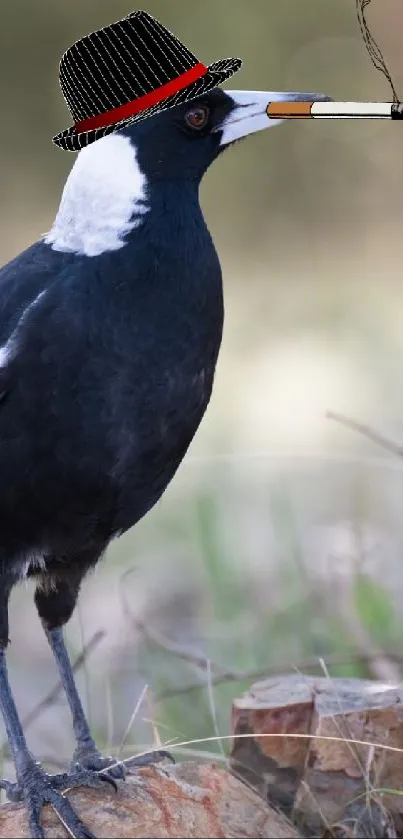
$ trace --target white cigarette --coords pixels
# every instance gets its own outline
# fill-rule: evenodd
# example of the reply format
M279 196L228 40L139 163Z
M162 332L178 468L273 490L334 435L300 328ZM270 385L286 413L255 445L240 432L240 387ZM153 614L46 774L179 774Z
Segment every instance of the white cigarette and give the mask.
M403 119L403 108L400 103L362 102L309 101L304 102L290 101L273 101L268 104L266 111L270 119L307 119L311 118L332 119Z

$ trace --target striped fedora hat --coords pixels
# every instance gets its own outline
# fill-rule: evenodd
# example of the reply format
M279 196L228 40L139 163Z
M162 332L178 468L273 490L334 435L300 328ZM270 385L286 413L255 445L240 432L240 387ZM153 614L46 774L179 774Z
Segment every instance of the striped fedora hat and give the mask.
M205 66L171 33L149 14L143 11L135 11L123 19L90 34L77 41L63 54L60 64L60 87L75 124L53 137L53 143L67 151L76 151L102 137L163 110L192 99L221 84L238 70L242 63L240 59L230 58Z

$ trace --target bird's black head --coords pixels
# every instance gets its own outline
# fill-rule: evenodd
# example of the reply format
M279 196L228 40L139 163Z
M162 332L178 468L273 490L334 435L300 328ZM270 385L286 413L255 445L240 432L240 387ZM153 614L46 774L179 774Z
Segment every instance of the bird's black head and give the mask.
M252 133L269 127L283 121L269 118L265 109L270 102L278 100L299 101L329 99L321 94L239 91L224 91L217 88L204 95L148 118L102 138L84 148L78 155L64 188L61 204L52 229L44 238L55 250L93 256L123 248L130 232L140 228L158 202L165 213L168 193L174 209L179 207L179 194L186 211L188 207L183 201L183 190L195 199L199 182L212 162L229 146Z
M265 108L271 100L308 100L329 98L321 95L308 93L288 93L253 91L225 91L217 88L188 102L161 112L154 116L124 129L121 133L129 137L136 147L138 161L141 169L149 179L174 179L200 181L206 170L219 154L235 142L254 132L277 124L283 120L268 119Z
M230 96L220 89L216 89L191 101L163 111L144 121L124 129L122 133L129 137L136 148L139 166L149 179L187 180L199 181L208 167L224 147L221 146L222 134L221 127L234 108L234 103Z

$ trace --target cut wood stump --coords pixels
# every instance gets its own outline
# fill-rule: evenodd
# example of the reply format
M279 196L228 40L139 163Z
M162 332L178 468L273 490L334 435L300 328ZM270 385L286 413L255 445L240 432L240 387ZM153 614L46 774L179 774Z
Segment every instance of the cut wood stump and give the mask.
M267 801L286 814L304 835L317 837L403 837L403 687L363 680L319 678L301 675L292 675L260 681L233 703L232 716L233 743L230 764L234 773L248 783Z
M112 790L79 789L67 795L80 818L98 839L110 837L121 839L189 837L199 837L207 839L229 839L258 837L262 839L299 839L299 835L283 816L270 808L259 795L235 778L224 768L211 763L199 764L188 762L171 767L150 767L142 769L119 785L117 794ZM25 809L22 805L7 804L0 808L0 837L5 837L26 839L29 835ZM64 839L69 836L52 809L46 805L42 817L46 837Z

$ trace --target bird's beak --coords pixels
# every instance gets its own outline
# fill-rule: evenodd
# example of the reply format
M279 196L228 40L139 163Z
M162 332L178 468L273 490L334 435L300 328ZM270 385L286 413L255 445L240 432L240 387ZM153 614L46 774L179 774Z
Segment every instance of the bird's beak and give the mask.
M272 118L268 116L267 110L270 102L281 101L290 101L294 102L303 101L332 101L330 97L323 94L311 93L248 91L237 91L225 90L226 94L233 100L234 106L216 130L222 132L220 146L226 146L250 134L281 123L283 119Z

